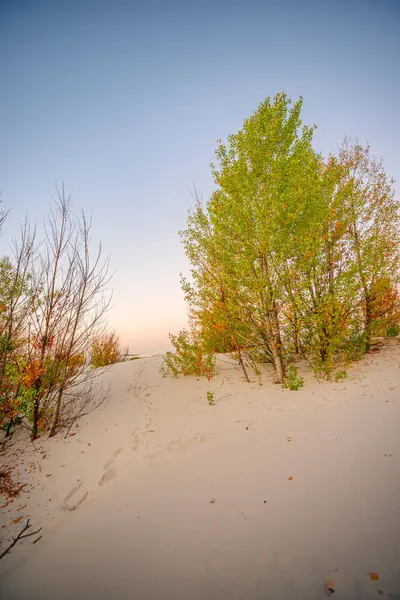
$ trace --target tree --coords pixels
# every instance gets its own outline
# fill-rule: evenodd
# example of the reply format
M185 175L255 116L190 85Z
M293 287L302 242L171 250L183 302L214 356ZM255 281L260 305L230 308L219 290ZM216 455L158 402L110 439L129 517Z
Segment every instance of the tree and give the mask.
M284 311L289 324L289 339L292 335L292 347L306 357L310 357L316 371L329 374L333 359L349 333L354 305L357 301L357 287L354 280L354 265L345 235L346 229L346 217L344 209L344 200L347 190L342 171L336 160L332 157L326 162L320 157L314 166L315 172L312 193L300 198L299 206L302 214L293 227L282 237L285 242L279 275L285 288Z
M9 435L23 404L23 399L21 395L22 371L24 364L23 354L24 350L26 330L26 324L31 308L32 293L30 268L34 249L35 233L31 231L26 220L21 230L20 240L13 243L13 263L7 256L0 260L0 416L0 425L6 428L6 434Z
M281 279L278 274L283 259L277 249L294 218L291 208L297 197L307 193L307 185L313 173L309 165L315 163L316 158L311 146L312 128L301 127L300 115L302 103L301 99L290 108L290 101L284 93L277 95L273 101L268 98L246 122L241 130L228 138L228 146L220 143L217 150L218 168L212 164L213 177L218 187L207 204L208 217L203 227L211 228L213 253L208 248L208 257L203 262L213 266L224 286L235 319L247 324L248 334L255 346L263 349L264 356L269 357L275 368L277 381L283 383L285 375L285 350L283 344L282 319L281 315L283 289ZM193 223L189 218L188 228L184 234L186 251L195 269L199 266L194 250L189 250L197 234L194 230ZM196 283L198 296L203 294L207 283L199 279ZM286 230L282 226L282 209L287 211L288 219ZM199 219L195 226L202 228Z
M94 253L90 243L91 223L82 212L79 218L73 214L71 197L62 187L57 194L46 225L44 241L39 245L35 245L35 232L31 232L27 221L22 228L19 240L15 241L12 258L5 257L0 262L0 424L9 433L22 412L31 427L32 440L36 438L40 431L48 429L51 437L62 424L71 426L75 418L92 404L98 390L95 381L96 375L91 368L89 359L92 346L103 336L106 325L105 316L111 299L106 290L110 280L108 259L103 259L101 244ZM100 403L105 396L99 396Z
M90 235L91 225L83 213L79 219L75 218L72 212L71 195L66 195L63 187L56 195L54 208L50 212L43 251L34 264L35 287L37 291L36 305L29 323L29 334L30 346L27 371L27 384L31 394L32 412L32 438L36 439L40 427L45 427L51 423L50 436L56 433L66 396L71 395L74 386L79 386L79 396L87 402L91 395L93 374L89 367L88 356L93 344L104 332L105 322L104 318L111 299L104 294L110 279L108 259L102 259L101 244L93 259L90 252Z
M258 363L269 361L275 368L277 382L284 383L287 365L299 354L311 362L316 372L329 376L336 361L368 350L372 336L397 331L400 315L399 284L399 202L395 200L393 183L387 179L382 163L371 156L370 149L346 140L337 155L330 154L326 159L312 148L313 128L302 125L300 116L302 105L301 98L292 105L286 94L280 93L272 100L268 97L235 135L229 135L227 145L220 141L216 152L217 166L211 165L216 187L205 207L197 199L195 208L189 213L186 230L180 232L191 267L192 283L182 277L182 286L188 306L193 339L209 352L228 351L235 354L247 378L245 361L251 361L256 371Z
M238 361L244 373L245 379L249 381L242 352L242 345L241 340L246 329L242 319L231 299L231 292L226 284L221 266L221 253L215 242L215 238L209 217L196 193L195 197L196 203L195 208L189 215L187 229L181 233L187 255L192 265L191 273L194 281L194 286L188 282L186 278L181 275L181 284L189 309L189 316L193 338L199 337L206 352L210 353L221 352L231 352Z
M388 180L382 161L377 160L372 154L369 145L364 147L357 143L353 143L350 139L345 139L340 149L338 159L345 173L348 192L344 200L348 226L347 234L356 267L358 284L360 292L364 325L363 331L365 348L369 350L372 333L379 331L379 322L386 316L389 326L392 315L396 321L399 313L398 287L399 283L399 246L400 222L399 203L396 199L392 180Z

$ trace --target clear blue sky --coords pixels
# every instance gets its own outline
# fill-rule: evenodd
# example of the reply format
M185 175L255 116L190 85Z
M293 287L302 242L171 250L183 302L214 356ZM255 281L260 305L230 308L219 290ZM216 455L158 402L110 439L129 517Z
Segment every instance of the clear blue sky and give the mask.
M73 190L76 207L93 213L94 240L101 240L112 260L114 299L109 321L132 352L163 351L168 345L168 333L186 324L185 308L179 284L179 272L189 270L177 232L184 227L191 199L190 190L194 183L206 199L213 189L209 163L213 160L216 140L236 131L264 98L284 89L293 99L304 96L303 122L317 125L315 147L325 153L336 148L346 134L370 142L375 153L384 158L387 172L400 181L400 78L400 2L396 0L324 1L220 1L216 0L84 1L0 0L0 186L4 205L12 210L1 241L2 253L25 213L41 224L56 184L64 181L67 188Z

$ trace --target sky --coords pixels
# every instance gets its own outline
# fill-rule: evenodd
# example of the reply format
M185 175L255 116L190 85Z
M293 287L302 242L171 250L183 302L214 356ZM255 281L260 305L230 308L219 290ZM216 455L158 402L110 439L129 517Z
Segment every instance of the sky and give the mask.
M400 77L400 0L273 1L165 0L130 1L74 0L0 0L0 189L4 207L12 209L0 239L0 254L7 254L10 241L26 214L39 225L44 221L57 185L73 192L74 208L92 215L94 245L101 241L105 253L111 257L113 299L108 321L132 353L161 353L169 347L168 332L176 332L188 323L178 274L191 272L177 231L184 229L194 186L206 201L214 189L210 170L218 140L236 132L264 99L284 90L293 100L304 97L303 123L317 126L313 146L322 153L334 152L346 134L370 143L374 154L383 157L387 173L400 181Z

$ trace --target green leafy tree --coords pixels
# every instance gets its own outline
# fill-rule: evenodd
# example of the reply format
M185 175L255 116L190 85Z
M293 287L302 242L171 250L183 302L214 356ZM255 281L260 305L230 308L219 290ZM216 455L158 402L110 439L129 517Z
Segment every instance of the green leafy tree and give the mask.
M364 147L346 138L340 149L338 159L345 173L348 192L344 200L347 217L347 237L356 267L357 276L363 320L363 333L366 350L370 347L372 334L380 333L382 321L385 328L398 323L399 311L398 284L399 280L400 203L396 199L392 180L388 180L382 161L376 159L372 154L369 145Z
M216 189L204 207L200 201L189 214L186 228L181 234L186 254L191 264L191 282L182 277L182 286L188 306L193 337L211 352L228 351L237 358L247 379L246 363L257 369L258 363L271 362L276 370L276 382L283 383L286 377L286 367L298 354L311 362L316 372L330 376L337 360L356 358L368 349L373 335L383 335L395 331L399 323L399 205L394 196L393 184L387 179L382 163L372 156L369 148L345 140L339 152L326 158L316 153L312 147L313 127L303 126L301 119L302 98L292 104L286 94L280 93L272 100L268 97L237 133L229 136L226 145L220 141L216 152L217 164L211 165Z
M285 352L282 325L282 301L284 293L280 272L284 244L283 239L294 220L303 216L296 206L298 196L308 195L309 179L316 176L310 166L315 164L316 158L311 146L312 128L301 127L300 115L302 103L301 99L292 106L287 96L281 93L272 101L268 98L244 124L243 128L236 134L229 136L227 145L220 143L216 153L218 165L212 165L213 176L218 187L207 204L207 216L203 214L204 224L197 219L196 225L203 233L208 228L213 250L203 247L206 257L201 263L211 265L226 289L233 323L239 322L246 325L246 345L258 348L274 364L277 382L283 383L285 375ZM198 245L198 233L193 231L193 220L189 219L188 228L183 235L188 256L195 268L199 267ZM196 296L204 296L207 283L203 278L196 281ZM285 215L287 219L286 229L281 226Z

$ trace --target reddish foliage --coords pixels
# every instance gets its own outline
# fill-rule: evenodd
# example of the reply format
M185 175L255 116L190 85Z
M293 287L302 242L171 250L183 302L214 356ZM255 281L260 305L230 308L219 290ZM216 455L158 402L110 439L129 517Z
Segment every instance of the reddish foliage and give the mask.
M12 476L12 468L6 468L0 472L0 495L9 500L5 505L17 498L24 486L24 484L19 484L14 482Z

